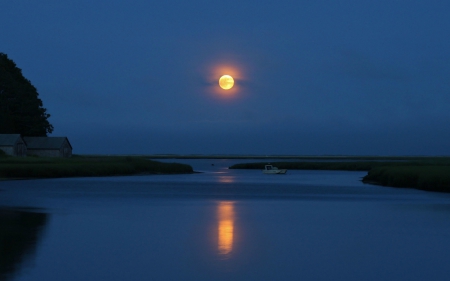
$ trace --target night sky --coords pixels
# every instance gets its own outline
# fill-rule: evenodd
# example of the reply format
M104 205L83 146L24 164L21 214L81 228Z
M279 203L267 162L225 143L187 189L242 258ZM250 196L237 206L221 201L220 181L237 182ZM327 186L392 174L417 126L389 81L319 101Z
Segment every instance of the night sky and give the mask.
M215 1L194 0L186 1L100 1L96 0L82 1L10 1L2 0L0 8L0 51L8 55L37 89L55 129L52 136L68 136L76 154L243 154L350 155L450 155L450 1L418 0L267 1L263 0ZM231 91L219 90L218 79L223 73L235 77L236 85Z

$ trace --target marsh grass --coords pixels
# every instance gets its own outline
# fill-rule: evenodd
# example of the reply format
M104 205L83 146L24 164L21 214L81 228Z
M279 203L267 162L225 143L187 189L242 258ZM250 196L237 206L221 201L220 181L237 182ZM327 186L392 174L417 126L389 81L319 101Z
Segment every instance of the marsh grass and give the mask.
M361 180L365 183L375 184L394 187L408 187L431 191L450 192L450 157L414 157L410 158L395 159L397 161L347 161L341 162L337 161L307 162L271 162L271 164L281 169L302 170L335 170L358 171L368 171L368 174ZM267 162L260 162L256 163L246 163L233 165L229 169L263 169ZM386 160L381 157L380 160Z
M363 178L363 182L368 183L372 183L386 186L397 187L411 187L423 190L446 192L450 192L450 166L411 166L389 167L377 167L369 171L367 175Z
M0 178L49 178L72 177L85 177L102 176L125 175L148 174L166 174L189 173L193 172L192 167L188 165L175 163L165 163L149 160L143 157L90 157L77 156L70 158L55 158L33 157L19 158L21 157L8 157L0 159Z
M270 162L270 164L279 168L280 169L303 170L336 170L359 171L368 171L375 167L386 166L410 165L414 165L414 162L395 162L391 161L387 162L379 161L347 161L345 162L332 161L328 162ZM259 162L257 163L247 163L237 164L228 168L232 169L264 169L264 166L268 164L268 162Z
M232 155L228 154L214 155L210 155L192 154L188 155L168 154L158 154L156 155L141 155L153 159L247 159L252 160L275 159L298 160L298 162L315 160L320 161L344 161L348 160L353 161L417 161L432 160L439 161L441 160L448 161L449 157L441 156L432 157L424 156L356 156L334 155L312 156L286 155Z

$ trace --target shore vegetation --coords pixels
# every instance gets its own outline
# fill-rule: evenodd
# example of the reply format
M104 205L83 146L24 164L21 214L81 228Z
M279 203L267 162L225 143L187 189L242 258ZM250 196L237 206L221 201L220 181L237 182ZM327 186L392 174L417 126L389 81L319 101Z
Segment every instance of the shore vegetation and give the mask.
M382 166L386 166L397 165L397 162L388 162L366 161L347 161L343 162L337 161L324 161L322 162L270 162L270 164L279 168L279 169L302 170L336 170L359 171L368 171L374 167ZM264 166L268 164L268 162L256 162L254 163L246 163L236 164L229 167L231 169L264 169Z
M402 166L378 167L371 169L366 176L362 180L364 183L375 184L394 187L410 187L423 190L445 192L450 192L450 166L439 166L435 165L431 166L425 166Z
M430 191L450 192L450 157L406 157L392 158L388 162L386 157L370 159L373 161L355 160L354 158L346 159L341 159L344 161L311 161L273 162L269 163L281 169L300 170L334 170L357 171L368 171L368 174L361 180L365 183L394 187L407 187ZM263 169L267 162L258 162L254 163L244 163L231 166L230 169Z
M127 175L150 174L172 174L193 173L192 167L188 165L176 163L166 163L150 160L144 157L120 156L98 156L94 157L78 156L75 155L70 158L25 157L27 158L15 157L0 157L0 179L19 179L42 178L81 177L114 176Z

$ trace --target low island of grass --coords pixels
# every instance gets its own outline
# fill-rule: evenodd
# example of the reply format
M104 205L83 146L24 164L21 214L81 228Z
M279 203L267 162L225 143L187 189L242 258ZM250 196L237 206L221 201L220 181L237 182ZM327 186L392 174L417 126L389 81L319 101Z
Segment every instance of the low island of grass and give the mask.
M365 183L394 187L407 187L430 191L450 192L450 158L446 157L404 157L397 159L386 159L384 156L379 159L374 158L369 161L351 159L341 159L347 161L323 161L317 162L311 161L289 162L271 162L271 164L281 169L300 170L335 170L358 171L368 171L368 174L361 180ZM255 163L244 163L231 166L230 169L263 169L266 162L259 162Z
M431 165L431 166L424 165L414 166L409 166L376 167L370 170L366 176L362 180L364 183L375 184L394 187L409 187L429 191L450 192L450 165L446 166Z
M335 170L358 171L368 171L374 167L381 166L385 166L396 165L396 162L360 161L316 161L318 162L310 161L295 161L290 162L270 162L270 164L279 168L279 169L298 170ZM236 164L229 167L231 169L264 169L264 166L268 164L268 162L256 162L254 163L246 163Z
M20 179L43 178L80 177L118 176L125 175L154 174L172 174L193 173L192 167L186 164L170 163L164 163L150 160L144 157L116 156L97 156L93 157L85 156L74 156L70 158L22 157L6 157L0 157L0 179Z

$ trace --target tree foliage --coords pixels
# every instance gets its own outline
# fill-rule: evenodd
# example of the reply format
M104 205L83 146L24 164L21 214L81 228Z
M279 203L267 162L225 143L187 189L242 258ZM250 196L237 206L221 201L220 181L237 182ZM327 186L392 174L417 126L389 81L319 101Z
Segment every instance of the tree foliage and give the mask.
M46 111L35 87L22 75L22 71L16 65L6 54L0 52L0 134L20 134L24 136L46 136L53 131L53 127L47 119L51 116Z

